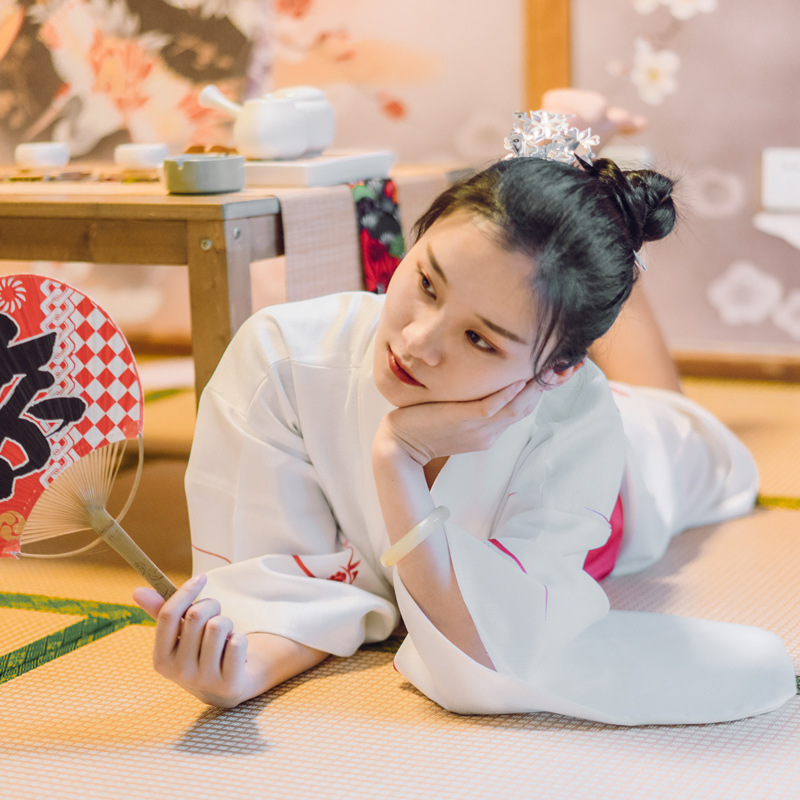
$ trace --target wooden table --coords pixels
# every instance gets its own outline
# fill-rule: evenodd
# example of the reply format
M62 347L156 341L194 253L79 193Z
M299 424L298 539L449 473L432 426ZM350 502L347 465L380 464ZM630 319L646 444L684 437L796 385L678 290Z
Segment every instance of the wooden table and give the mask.
M265 189L247 189L233 194L181 196L167 195L162 186L141 184L56 185L52 184L3 184L0 194L0 260L42 260L129 264L188 265L191 309L191 330L197 398L210 377L233 333L251 313L250 263L281 254L283 248L279 201Z

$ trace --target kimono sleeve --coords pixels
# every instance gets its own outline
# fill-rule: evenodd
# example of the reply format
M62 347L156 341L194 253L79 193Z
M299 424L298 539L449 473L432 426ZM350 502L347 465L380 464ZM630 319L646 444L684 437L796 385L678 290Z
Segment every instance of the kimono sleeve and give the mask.
M488 540L480 540L456 522L444 524L458 586L495 670L480 665L449 642L420 610L396 573L395 591L409 634L398 652L395 666L415 686L443 707L459 713L484 714L547 711L614 724L677 724L731 720L774 709L794 696L794 667L779 639L771 633L747 626L647 613L611 611L604 591L582 568L587 551L602 544L609 533L608 519L619 490L625 455L625 444L618 419L601 396L597 409L578 409L570 422L547 419L521 456L507 499Z
M201 398L196 432L185 481L189 509L195 572L206 571L209 579L202 595L216 598L239 632L272 632L341 656L351 653L366 639L385 638L397 622L397 609L385 599L345 582L307 577L307 564L322 561L318 568L336 573L336 564L351 555L341 543L335 518L305 446L293 378L293 357L280 326L269 314L261 313L250 319L236 335ZM302 338L291 347L303 349Z
M534 683L538 666L609 611L607 597L598 584L581 568L588 551L603 544L610 534L609 516L618 496L624 462L624 441L619 418L607 389L583 381L583 391L576 392L553 413L541 409L531 439L521 453L488 540L483 541L454 521L444 525L451 557L461 593L498 677L503 675ZM411 636L403 647L420 651L416 663L438 664L436 670L425 669L426 686L442 698L438 688L453 687L451 670L443 665L440 654L433 660L420 652L439 635L419 611L396 574L395 584L401 611ZM398 668L402 673L406 653L398 652ZM452 649L450 663L460 661L459 651ZM420 642L410 618L420 622ZM450 696L443 704L449 707L460 702Z

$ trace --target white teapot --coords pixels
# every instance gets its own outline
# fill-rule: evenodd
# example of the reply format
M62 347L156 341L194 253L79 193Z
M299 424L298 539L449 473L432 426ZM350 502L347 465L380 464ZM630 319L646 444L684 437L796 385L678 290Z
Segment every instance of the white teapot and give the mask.
M214 85L208 85L203 88L197 100L202 107L218 109L234 117L233 138L235 146L240 154L251 160L293 159L298 157L308 150L309 138L305 116L291 99L269 96L247 100L243 105L232 102Z
M330 146L334 138L335 132L335 120L333 108L322 89L311 86L296 86L276 90L271 96L291 99L299 110L303 113L309 136L309 141L306 155L317 155Z

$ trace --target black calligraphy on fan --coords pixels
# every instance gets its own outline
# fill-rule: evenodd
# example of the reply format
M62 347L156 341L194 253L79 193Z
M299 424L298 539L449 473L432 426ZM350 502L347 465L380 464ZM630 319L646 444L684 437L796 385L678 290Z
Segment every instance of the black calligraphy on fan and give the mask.
M4 450L8 440L16 444L24 458L0 457L0 501L12 496L16 479L39 471L47 464L51 454L51 444L49 439L69 425L81 419L87 408L86 402L79 397L61 396L35 400L54 385L56 379L47 366L52 361L56 342L56 332L50 332L18 340L19 326L9 315L0 313L0 451Z

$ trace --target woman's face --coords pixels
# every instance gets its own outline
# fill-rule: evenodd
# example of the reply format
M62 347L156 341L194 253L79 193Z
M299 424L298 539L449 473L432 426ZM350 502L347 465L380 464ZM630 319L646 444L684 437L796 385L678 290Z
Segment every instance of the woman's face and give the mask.
M492 222L465 212L457 212L435 222L406 255L392 277L377 331L374 365L375 382L383 397L398 407L430 402L472 400L487 396L515 382L533 377L534 304L528 281L532 265L530 257L517 252L507 253L491 238Z

